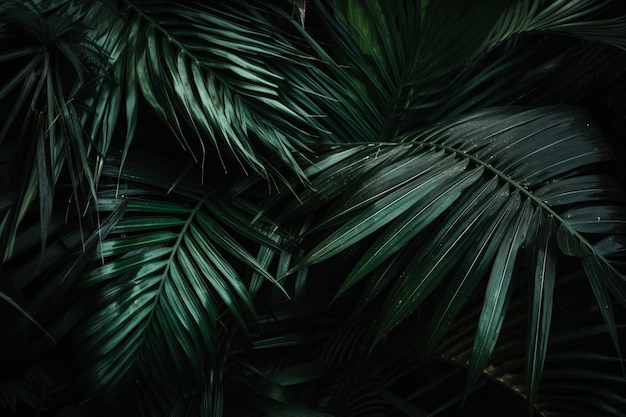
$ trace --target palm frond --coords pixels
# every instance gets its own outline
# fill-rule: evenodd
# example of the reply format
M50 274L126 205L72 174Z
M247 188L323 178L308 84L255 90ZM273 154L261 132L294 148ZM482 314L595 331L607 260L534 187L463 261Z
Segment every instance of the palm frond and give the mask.
M98 210L104 214L124 203L126 215L99 244L96 259L102 259L103 264L85 275L78 285L79 290L93 294L94 303L74 336L84 359L82 364L88 370L83 376L87 395L108 391L118 396L131 387L139 399L153 391L164 392L171 401L176 398L186 405L185 394L199 384L211 392L221 384L217 376L207 377L222 365L225 343L240 331L243 339L249 338L248 327L254 324L256 313L250 279L252 272L283 292L282 296L288 298L281 286L251 252L250 248L267 248L275 252L280 251L273 236L260 226L251 228L245 206L239 211L225 205L220 196L224 191L181 180L173 190L162 178L172 178L169 173L177 174L179 167L175 164L158 174L136 162L134 153L126 162L119 180L121 159L103 167L102 174L109 182L101 185ZM166 356L172 360L155 367L155 361ZM97 400L108 402L104 396ZM165 403L154 407L166 407Z
M588 40L610 44L622 49L626 47L626 33L622 16L607 18L607 11L611 9L612 1L583 1L574 3L566 0L561 0L542 7L537 3L530 4L522 1L513 2L503 13L486 41L486 45L492 45L517 34L533 31L552 31ZM606 13L603 17L601 13Z
M11 259L19 226L30 212L31 206L38 199L43 247L47 237L59 180L63 174L69 177L79 212L85 209L85 200L95 195L95 180L92 166L88 161L91 147L89 139L83 132L80 120L80 98L90 87L91 77L96 76L106 64L105 58L97 46L88 39L85 26L70 14L41 9L33 3L9 2L1 17L3 53L0 59L6 65L7 81L0 90L0 98L11 97L16 101L9 114L3 117L0 132L0 143L19 144L13 150L11 167L3 175L2 197L3 201L2 224L3 260ZM18 26L19 31L10 31Z
M312 117L320 113L306 91L299 88L285 73L306 70L308 58L292 45L277 28L269 22L267 16L271 9L244 2L219 5L207 5L201 2L178 4L167 2L126 2L131 11L111 28L123 28L130 36L118 54L116 72L127 81L123 91L132 99L126 105L128 132L129 139L138 116L137 95L139 90L150 106L169 126L183 148L189 151L197 163L207 164L216 159L229 171L235 162L244 172L250 168L267 176L274 170L264 154L276 155L297 173L302 174L291 154L306 150L316 123ZM105 43L121 45L106 33L102 33ZM169 19L171 15L179 16L177 20Z
M3 370L0 380L0 413L58 416L127 415L351 416L452 414L464 407L471 414L477 397L502 398L523 414L622 416L626 401L623 362L626 253L626 193L614 173L622 168L591 116L610 139L619 138L625 43L625 6L617 1L335 1L235 0L228 2L13 0L0 4L0 305Z
M537 36L569 36L623 48L625 39L623 17L607 17L611 2L572 2L565 0L542 6L537 2L481 2L469 4L455 0L432 2L372 1L332 2L332 14L319 2L313 3L329 27L328 33L335 47L336 73L351 96L358 95L362 101L374 102L375 109L362 109L361 119L369 122L356 131L357 140L387 141L417 124L457 115L480 104L484 107L511 103L516 100L515 91L522 96L535 86L529 81L538 82L547 72L537 72L537 68L548 63L568 71L563 61L567 50L563 42L548 49L538 48L534 43ZM576 66L577 70L590 74L603 67L602 61L594 61L589 67ZM520 36L532 37L533 49L520 49ZM494 62L480 61L500 47ZM605 54L601 60L608 59L611 54ZM551 90L550 84L545 84L545 89ZM531 79L520 82L532 74Z
M552 289L558 264L558 252L581 260L618 351L620 347L610 297L624 302L624 280L615 263L595 249L595 242L610 235L621 236L624 231L620 220L624 196L612 180L594 173L593 166L615 160L601 135L592 127L588 116L573 108L550 107L541 109L497 108L481 111L406 137L402 143L354 146L345 150L329 152L328 160L320 157L320 170L311 175L314 192L305 191L302 195L307 207L315 207L310 223L316 225L294 239L318 240L295 268L323 262L358 245L362 247L354 266L338 290L338 296L348 291L365 278L369 280L357 311L361 311L386 287L388 292L375 325L375 343L379 342L412 313L439 287L450 281L432 320L429 346L435 346L478 286L488 281L470 366L469 386L476 382L493 351L507 311L512 289L511 283L520 274L521 258L531 259L536 268L531 271L533 292L528 343L530 381L532 397L543 366L550 326ZM306 215L297 202L284 206L277 218L286 221L294 215ZM331 181L343 185L340 192L324 193ZM454 273L462 265L462 274Z

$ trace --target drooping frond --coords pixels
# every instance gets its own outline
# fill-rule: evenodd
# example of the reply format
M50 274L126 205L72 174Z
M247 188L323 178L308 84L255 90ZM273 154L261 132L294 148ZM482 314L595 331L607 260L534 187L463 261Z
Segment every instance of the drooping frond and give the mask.
M293 155L306 150L308 142L316 140L318 125L314 119L323 112L310 96L327 94L324 90L302 88L308 82L331 82L311 63L312 59L301 51L287 38L288 31L276 26L269 18L279 19L271 5L243 1L209 5L204 2L189 2L185 3L128 1L120 2L123 12L114 14L117 18L106 28L99 14L90 15L93 26L101 31L95 35L103 47L113 51L114 75L126 84L104 89L102 105L106 105L114 118L120 107L125 106L127 125L127 145L130 140L139 116L139 95L169 127L183 149L188 150L195 161L202 165L220 163L225 171L256 171L269 178L275 173L271 162L276 155L294 172L302 175ZM285 29L291 25L285 19Z
M366 278L366 282L357 311L361 311L384 290L386 295L375 328L374 342L379 342L443 285L445 289L432 316L426 352L430 352L450 327L470 296L487 281L470 367L469 385L474 385L493 352L508 308L514 282L524 273L532 276L528 349L531 380L539 380L548 344L553 290L560 256L580 258L616 348L620 351L611 298L624 303L626 286L619 264L613 264L609 250L602 249L600 242L623 238L624 194L619 185L596 168L615 159L586 114L567 106L530 109L512 107L483 110L406 136L401 143L357 145L329 152L309 169L313 188L300 193L300 201L285 205L276 216L282 223L299 216L312 216L309 229L295 239L317 241L295 268L324 262L354 247L360 247L358 258L338 291L337 298Z
M94 394L114 391L114 395L122 395L126 389L142 397L152 391L163 392L167 398L184 398L185 393L199 385L211 390L220 385L220 377L214 374L227 351L223 340L242 331L245 339L250 325L255 322L256 309L253 304L253 293L249 288L250 273L241 274L246 268L281 289L280 285L250 251L244 241L278 251L277 247L264 230L240 222L247 217L225 203L220 190L182 183L165 196L169 184L162 182L164 171L160 176L129 160L123 170L121 186L116 184L120 160L115 164L104 166L103 176L110 179L110 186L103 188L99 197L99 211L105 213L124 203L126 214L99 245L97 256L104 263L86 275L79 285L82 291L94 291L94 306L76 336L81 352L81 363L87 370L83 376L87 392ZM158 358L170 358L165 363Z

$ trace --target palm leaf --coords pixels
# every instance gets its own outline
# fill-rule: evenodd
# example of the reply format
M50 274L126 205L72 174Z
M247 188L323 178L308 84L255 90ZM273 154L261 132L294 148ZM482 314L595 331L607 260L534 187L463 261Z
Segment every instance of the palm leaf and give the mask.
M262 219L250 226L254 213L248 213L244 202L239 209L225 205L220 196L224 192L216 188L208 189L184 177L178 178L178 161L172 160L168 167L156 173L138 161L137 155L132 150L120 171L121 159L112 159L112 164L103 166L102 175L109 181L101 186L98 210L103 213L116 209L121 203L126 204L126 214L99 244L96 259L102 259L104 264L93 269L78 283L81 290L95 294L97 301L78 330L77 338L87 371L84 376L88 393L108 392L112 395L124 395L120 389L133 387L133 381L143 381L156 373L163 375L165 379L147 384L138 390L139 404L153 392L162 392L183 402L184 392L199 384L211 392L217 390L221 381L207 378L206 374L221 365L224 340L233 336L223 330L235 323L245 339L249 337L248 326L255 321L256 310L252 297L258 291L259 283L253 289L247 280L253 271L257 280L268 281L285 295L285 291L267 270L270 264L257 259L249 250L255 247L275 253L279 251L274 234L263 228ZM219 394L213 393L200 407L222 407L205 402L219 401ZM172 360L155 367L151 364L165 355ZM153 409L167 408L165 403L158 403ZM190 367L197 370L190 374L186 370Z
M600 12L611 8L610 2L585 1L574 4L565 0L546 5L535 2L516 1L507 3L485 1L470 5L456 0L430 2L372 1L333 2L332 16L319 1L314 4L327 22L329 34L339 52L335 54L337 79L343 83L349 94L374 103L375 109L354 107L354 111L362 111L360 118L368 122L356 130L356 136L370 141L389 140L406 129L410 129L419 121L433 121L481 106L499 105L513 102L526 95L555 67L568 71L582 71L590 75L596 65L599 72L604 66L602 61L612 59L606 54L599 60L589 60L590 66L565 66L569 54L567 44L563 42L544 49L536 47L534 39L530 40L533 46L525 49L520 37L535 34L568 36L624 48L623 17L607 17ZM581 56L593 56L597 49L588 48ZM544 90L553 91L551 85L546 83ZM573 73L570 82L577 82L578 78ZM495 49L499 49L495 55L489 55Z
M54 203L56 186L61 174L68 170L79 212L84 211L84 200L95 196L95 182L92 165L88 160L90 153L89 139L83 133L78 114L83 114L80 107L81 95L90 88L88 78L97 75L105 65L105 59L98 47L88 40L85 27L77 21L78 17L70 13L59 13L55 6L50 10L31 3L9 2L0 17L0 25L2 29L2 41L6 46L1 58L9 73L8 80L0 90L0 98L12 94L16 101L0 130L0 141L19 144L14 152L12 160L13 165L4 178L8 184L18 185L3 190L2 235L4 261L11 258L19 226L30 211L32 204L38 199L43 248L47 237ZM18 26L23 36L5 29ZM102 152L106 149L95 149Z
M533 275L535 294L532 309L529 373L533 391L540 377L550 327L551 291L555 265L555 249L543 250L540 241L553 246L558 239L562 252L570 256L587 256L583 261L590 282L605 289L622 302L624 283L613 263L596 250L591 236L622 233L620 209L612 201L623 201L623 195L612 181L601 181L607 177L593 174L589 166L614 159L598 132L593 130L586 115L572 108L553 107L541 109L496 108L471 114L408 137L401 144L353 147L351 154L343 151L343 157L319 161L326 168L311 175L313 188L319 185L318 200L308 192L303 195L315 210L312 217L322 209L324 221L306 231L303 236L323 236L298 265L304 266L324 261L357 245L365 244L364 259L357 262L339 290L337 296L367 277L372 280L361 303L368 303L386 286L391 287L376 324L377 334L374 340L379 341L419 306L444 282L454 276L453 271L460 264L466 266L464 276L452 280L430 327L435 337L427 352L447 330L465 301L491 270L470 369L470 386L477 380L492 353L507 310L512 289L511 282L519 272L521 256L536 258L538 269ZM345 185L343 195L325 194L331 179ZM604 315L617 346L616 326L611 314ZM606 223L589 219L597 210L606 217ZM423 202L437 200L442 195L443 210ZM530 230L538 230L542 237L535 243ZM607 292L598 301L610 306ZM448 176L437 177L439 165ZM458 181L467 181L458 191L454 191ZM558 226L545 228L553 221ZM365 305L356 305L357 312Z
M165 373L193 366L198 372L189 376L192 380L202 381L202 367L198 368L198 364L215 360L216 336L222 302L240 325L245 326L244 315L254 310L247 292L233 268L224 262L210 239L212 232L207 226L208 219L200 212L203 202L190 209L183 206L147 201L129 201L128 210L145 214L136 218L130 218L120 223L121 230L131 228L137 238L128 240L118 237L103 242L100 250L105 259L105 264L85 277L84 286L91 286L112 281L100 291L101 301L81 335L87 365L94 370L89 375L95 387L105 387L124 383L131 374L141 375L148 371L141 368L142 357L167 355L172 358L173 369L164 363L156 372ZM176 217L182 220L175 233L161 232L140 232L143 227L152 227L151 217L162 226L159 216ZM175 372L170 376L181 384L186 380L186 375Z
M268 151L277 156L295 172L302 174L291 153L306 150L312 126L317 126L310 115L321 112L306 93L281 73L309 66L304 60L304 56L281 35L268 21L265 15L270 8L252 6L245 2L226 5L206 5L200 2L179 5L168 2L130 2L129 24L121 26L131 33L131 41L120 56L120 71L125 71L128 86L124 91L131 96L134 108L127 104L128 138L137 119L136 92L138 87L152 108L169 126L183 148L190 151L195 161L204 164L211 158L210 148L214 149L225 170L230 169L234 161L244 170L251 168L266 175L273 170L268 160L261 156ZM315 79L324 76L314 68L310 75ZM167 16L178 15L178 20L174 21Z
M533 288L532 309L529 316L533 318L529 325L527 373L529 377L528 388L530 404L534 404L539 382L541 375L547 349L550 330L553 303L554 283L556 276L556 254L552 237L554 233L554 222L551 217L537 223L539 233L533 242L537 247L531 251L536 254Z
M495 348L487 366L482 371L482 378L506 386L537 412L544 413L564 413L576 409L578 413L593 413L606 407L605 415L619 415L620 404L624 401L623 389L624 383L623 376L617 369L621 359L615 356L610 344L598 343L606 338L609 328L605 325L598 325L603 319L597 306L593 308L581 308L582 300L588 297L580 292L580 285L585 279L584 274L574 271L574 274L557 274L554 291L554 305L559 307L553 310L548 350L545 355L544 370L541 374L541 383L535 394L531 390L532 384L528 379L534 374L528 369L535 337L529 337L526 346L519 341L525 336L524 329L528 326L525 311L532 312L536 288L529 288L529 292L519 291L525 280L517 281L510 304L510 310L501 328L501 342ZM443 342L436 350L437 356L461 368L467 367L473 350L476 317L480 314L481 304L470 304L469 308L464 310L464 318L453 325ZM576 398L571 392L577 392L582 398ZM534 402L530 402L532 395L536 395Z
M493 2L431 1L266 2L262 1L200 2L35 0L0 4L0 100L0 244L3 254L0 295L13 328L32 318L60 342L54 348L36 328L16 336L0 387L0 408L58 415L126 414L131 415L360 415L440 413L464 400L463 376L469 389L499 384L539 412L622 415L624 377L615 371L622 362L621 305L626 303L623 185L611 178L614 156L586 113L572 107L484 107L505 104L581 103L595 87L587 80L613 77L623 68L624 8L612 1Z
M552 31L559 32L584 39L608 43L623 49L626 45L624 41L623 17L615 17L606 19L598 18L598 14L603 10L610 9L611 1L594 2L590 0L574 3L563 0L554 2L546 7L542 7L537 3L530 4L522 1L513 2L509 8L504 12L495 26L487 41L488 45L516 34L531 31Z

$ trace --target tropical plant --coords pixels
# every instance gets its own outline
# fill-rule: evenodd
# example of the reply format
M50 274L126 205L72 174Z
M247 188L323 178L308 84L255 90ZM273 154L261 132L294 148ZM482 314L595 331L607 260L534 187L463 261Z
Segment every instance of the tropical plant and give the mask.
M0 292L1 334L0 409L2 414L49 416L393 416L464 415L626 416L626 380L622 358L626 297L626 198L624 180L626 5L618 0L490 1L437 0L232 0L227 2L115 0L9 0L0 4Z

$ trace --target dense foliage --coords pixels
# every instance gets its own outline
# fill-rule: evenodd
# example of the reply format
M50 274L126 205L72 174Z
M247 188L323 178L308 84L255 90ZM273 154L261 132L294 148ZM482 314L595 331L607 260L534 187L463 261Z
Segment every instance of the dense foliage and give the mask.
M626 3L618 0L435 0L305 0L155 1L7 0L0 5L0 414L22 416L398 416L465 415L626 416L626 380L623 362L626 291L626 197L624 190L626 83Z

